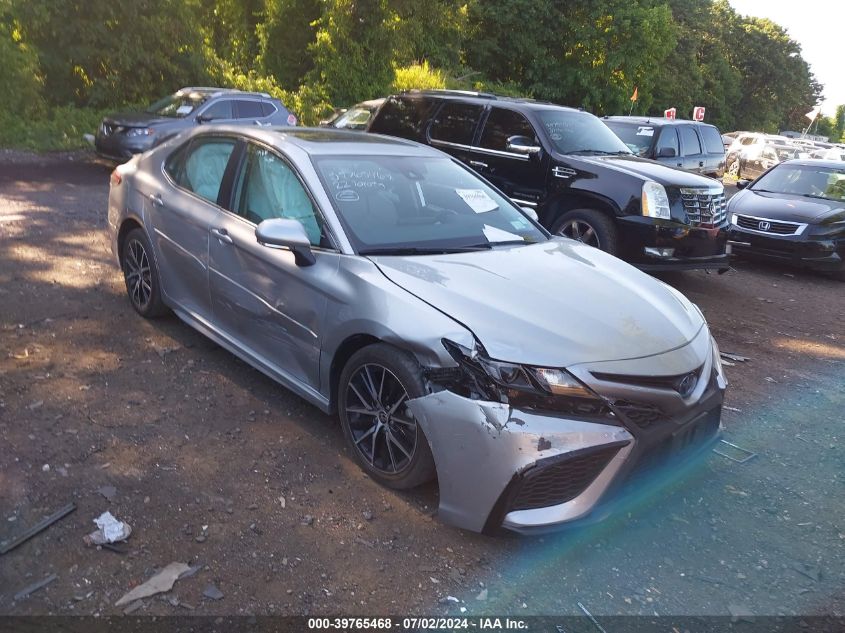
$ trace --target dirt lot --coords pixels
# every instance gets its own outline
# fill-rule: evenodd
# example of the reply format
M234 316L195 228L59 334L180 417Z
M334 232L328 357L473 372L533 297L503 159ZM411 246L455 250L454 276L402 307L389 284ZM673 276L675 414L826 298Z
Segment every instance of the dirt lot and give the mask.
M727 439L758 454L743 465L714 454L669 488L646 490L622 512L600 526L538 538L492 538L464 532L438 523L436 486L406 494L384 490L364 476L348 455L336 423L173 318L144 322L130 308L104 232L109 168L81 154L46 158L0 153L0 542L72 501L77 511L0 559L0 614L120 614L116 599L172 561L203 565L194 576L180 580L170 592L133 605L136 614L391 614L476 613L579 614L579 601L596 614L842 614L845 609L845 516L842 512L845 437L845 284L797 271L741 263L725 276L689 273L664 277L703 308L722 349L752 358L726 370L731 382L724 419ZM123 554L86 547L81 539L105 509L131 524L134 531ZM57 580L29 597L15 600L18 590L55 572ZM209 584L221 590L222 599L202 597Z

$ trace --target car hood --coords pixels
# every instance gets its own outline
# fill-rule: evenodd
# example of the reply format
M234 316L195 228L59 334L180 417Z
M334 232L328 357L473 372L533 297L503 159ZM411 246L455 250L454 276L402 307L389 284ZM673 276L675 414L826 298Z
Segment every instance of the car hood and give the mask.
M565 155L565 160L570 163L585 163L592 166L625 173L643 180L652 180L664 185L669 185L683 187L712 187L716 185L722 186L718 181L651 160L632 155L608 156L595 156Z
M828 216L838 213L842 213L845 208L845 203L836 201L804 197L800 195L777 193L759 192L752 189L746 189L736 194L729 202L728 212L770 219L806 223L822 221Z
M561 238L530 246L501 247L490 251L427 256L381 256L370 258L390 280L470 329L493 359L550 367L567 367L578 363L639 358L665 352L683 346L692 340L704 324L702 315L682 294L616 258L586 245Z
M177 119L162 117L151 113L143 112L125 112L123 113L118 113L106 116L103 120L108 124L127 127L143 127L160 123L171 122Z

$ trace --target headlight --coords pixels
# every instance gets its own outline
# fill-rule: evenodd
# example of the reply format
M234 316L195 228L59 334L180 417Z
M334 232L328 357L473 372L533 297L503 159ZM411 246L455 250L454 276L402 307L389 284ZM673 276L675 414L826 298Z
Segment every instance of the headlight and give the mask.
M671 214L669 200L665 188L659 183L652 181L647 181L643 184L641 202L643 216L664 219L671 219Z
M144 136L151 136L155 134L155 130L152 128L129 128L125 131L125 135L129 137Z
M517 405L534 406L585 414L604 415L609 411L603 400L564 369L533 367L490 359L481 349L470 350L452 341L444 339L443 344L459 365L461 372L445 381L448 388L473 398L493 400Z

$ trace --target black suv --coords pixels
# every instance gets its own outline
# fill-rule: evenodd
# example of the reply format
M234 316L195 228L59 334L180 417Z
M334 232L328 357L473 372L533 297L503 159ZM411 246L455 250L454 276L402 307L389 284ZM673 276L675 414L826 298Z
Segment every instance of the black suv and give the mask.
M612 116L601 119L626 145L633 152L642 157L652 159L667 165L679 168L720 179L725 173L726 155L724 143L719 129L710 124L687 120L626 116Z
M583 111L540 102L499 97L490 94L449 91L411 91L389 97L372 120L367 131L410 139L437 147L472 167L521 206L535 209L542 224L556 234L576 239L617 255L645 270L715 269L724 272L728 267L726 206L723 185L717 181L637 157L596 117Z

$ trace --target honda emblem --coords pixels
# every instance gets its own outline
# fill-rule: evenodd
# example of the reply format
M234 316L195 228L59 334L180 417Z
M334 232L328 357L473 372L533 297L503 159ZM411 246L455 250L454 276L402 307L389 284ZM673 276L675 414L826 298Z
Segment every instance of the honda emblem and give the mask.
M760 221L758 225L759 230L762 231L768 231L771 227L771 226L770 222L766 221Z

